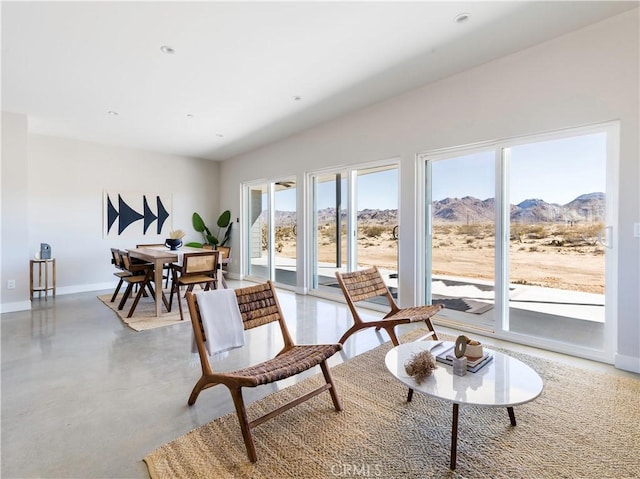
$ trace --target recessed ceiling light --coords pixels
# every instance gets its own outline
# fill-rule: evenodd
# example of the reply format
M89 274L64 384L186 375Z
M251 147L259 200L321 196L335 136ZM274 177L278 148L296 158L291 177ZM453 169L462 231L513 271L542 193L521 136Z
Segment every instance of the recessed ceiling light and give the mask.
M114 116L118 116L119 113L116 111L110 110L106 113L109 115Z
M463 23L467 21L469 19L470 15L469 13L460 13L454 19L456 23Z
M160 47L161 52L162 52L166 54L174 54L175 52L175 51L172 47L165 45L164 45Z

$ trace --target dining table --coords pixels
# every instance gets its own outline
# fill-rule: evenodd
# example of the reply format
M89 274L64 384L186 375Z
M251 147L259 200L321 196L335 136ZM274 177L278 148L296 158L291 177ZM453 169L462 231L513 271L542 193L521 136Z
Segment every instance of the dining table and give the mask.
M207 249L184 246L176 250L171 250L163 246L149 246L127 249L130 257L150 263L154 265L155 300L156 314L157 318L161 315L163 271L164 265L168 263L181 263L182 257L185 253L206 253L212 251Z

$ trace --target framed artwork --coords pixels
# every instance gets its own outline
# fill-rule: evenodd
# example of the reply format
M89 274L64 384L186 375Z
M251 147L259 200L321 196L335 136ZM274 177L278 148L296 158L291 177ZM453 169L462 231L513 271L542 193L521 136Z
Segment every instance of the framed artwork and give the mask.
M135 192L113 191L104 190L103 203L103 238L126 237L138 237L148 235L162 235L167 236L171 229L172 219L171 215L172 209L172 198L170 194Z

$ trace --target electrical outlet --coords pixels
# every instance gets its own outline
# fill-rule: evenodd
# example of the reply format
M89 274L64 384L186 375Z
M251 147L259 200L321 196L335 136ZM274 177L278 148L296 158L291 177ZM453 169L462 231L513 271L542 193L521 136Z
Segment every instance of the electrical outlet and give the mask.
M8 280L7 283L7 289L15 289L16 285L15 280Z
M634 223L634 237L640 237L640 223Z

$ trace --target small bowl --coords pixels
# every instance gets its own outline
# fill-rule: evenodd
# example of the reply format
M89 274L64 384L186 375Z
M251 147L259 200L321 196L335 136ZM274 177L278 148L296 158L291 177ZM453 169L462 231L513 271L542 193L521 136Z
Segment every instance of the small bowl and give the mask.
M177 239L167 238L165 241L165 246L169 248L171 250L176 250L182 246L183 244L181 239Z
M483 355L483 348L482 344L476 345L467 344L466 347L465 351L465 355L469 360L473 360L481 358Z

